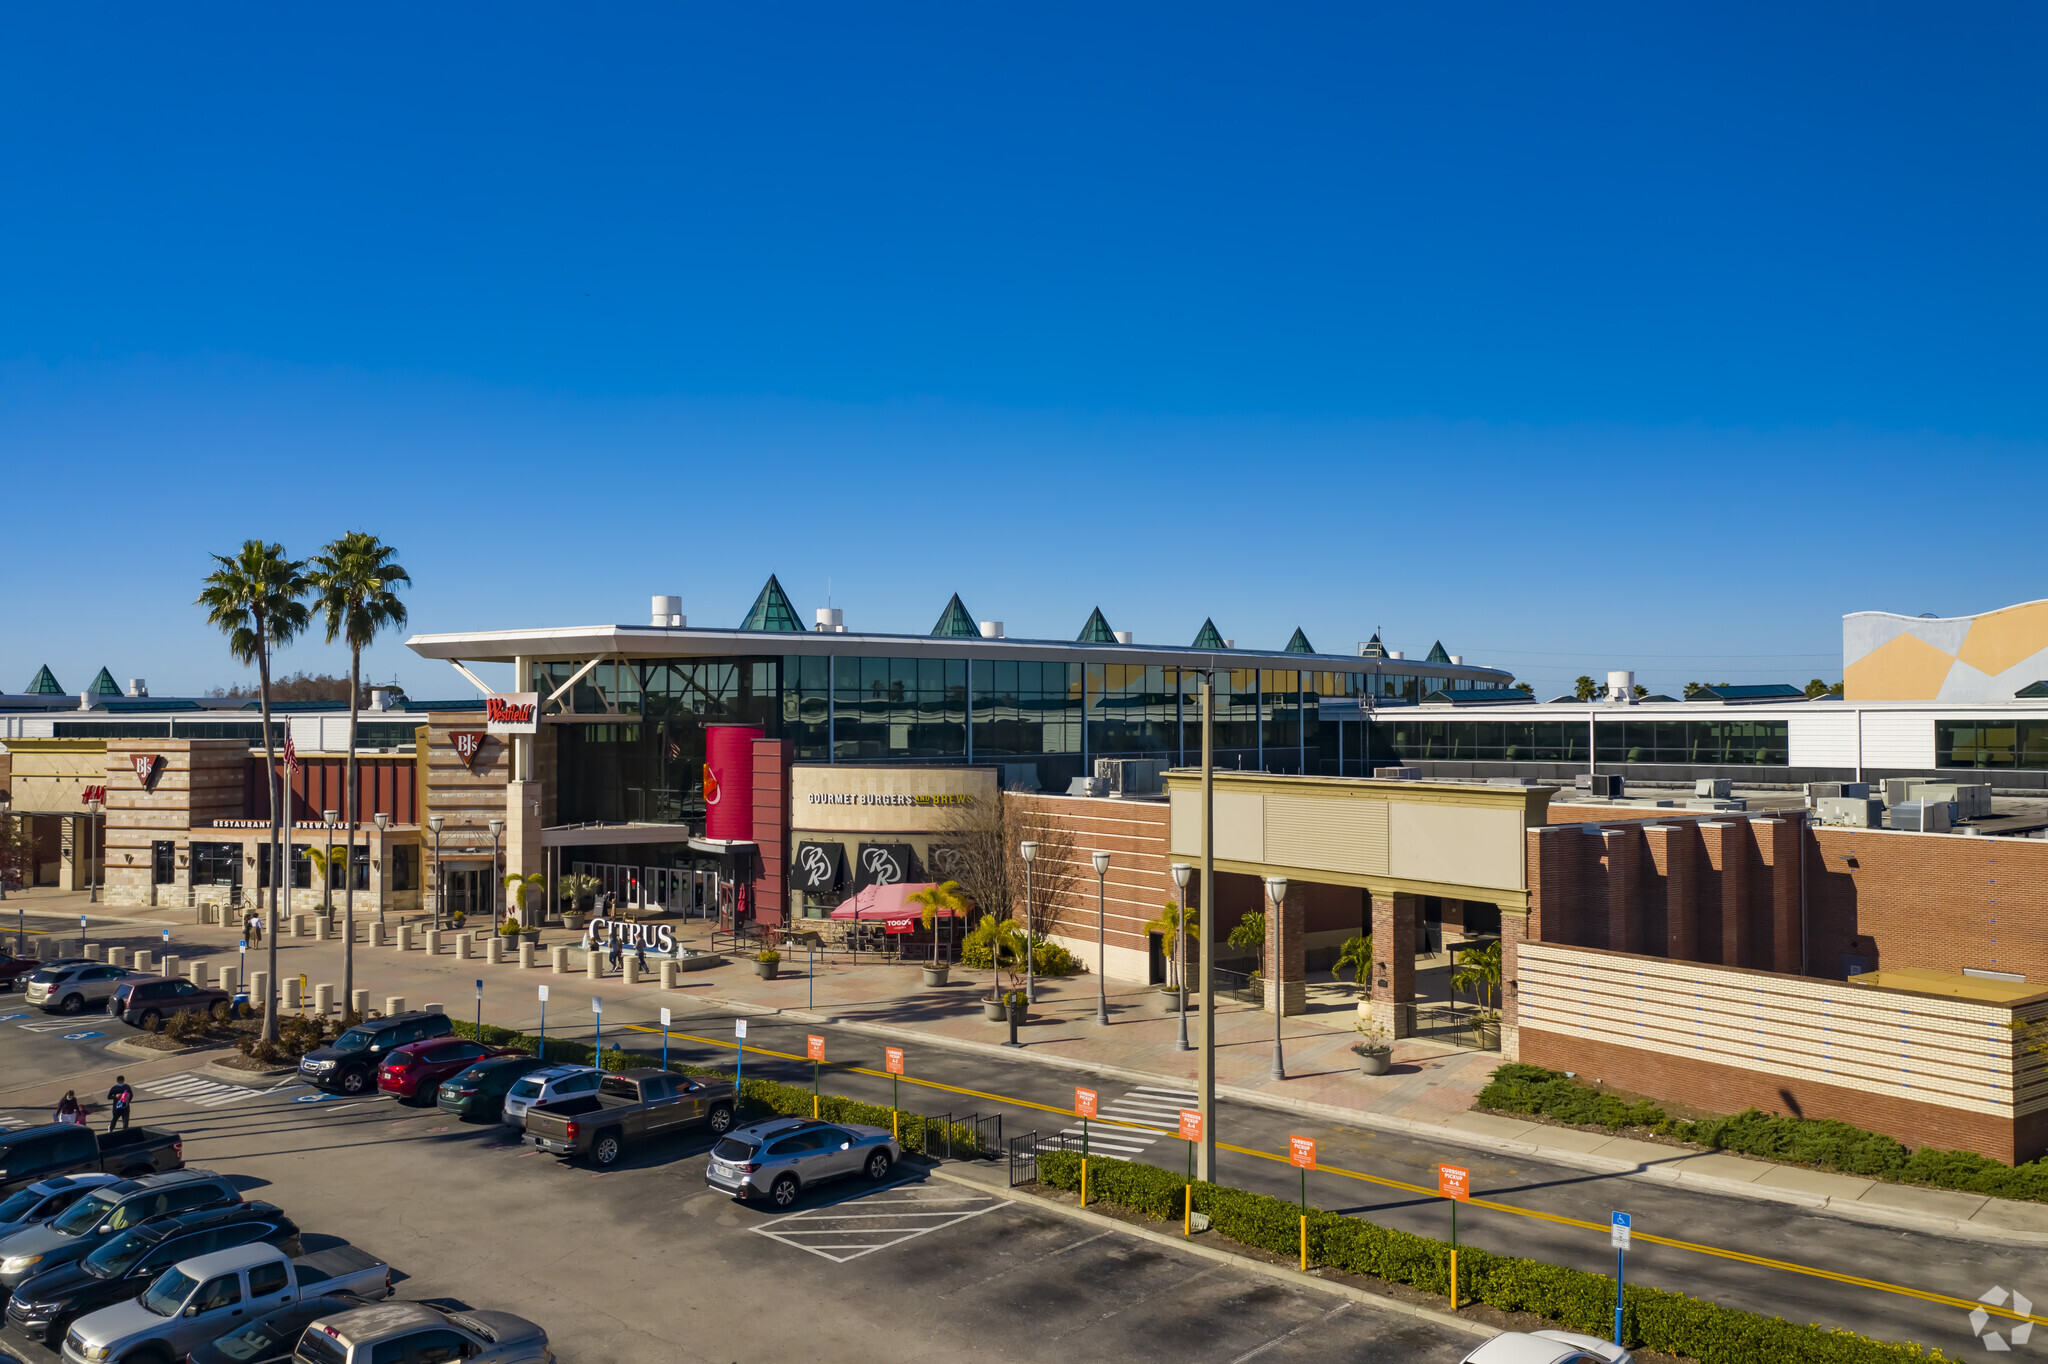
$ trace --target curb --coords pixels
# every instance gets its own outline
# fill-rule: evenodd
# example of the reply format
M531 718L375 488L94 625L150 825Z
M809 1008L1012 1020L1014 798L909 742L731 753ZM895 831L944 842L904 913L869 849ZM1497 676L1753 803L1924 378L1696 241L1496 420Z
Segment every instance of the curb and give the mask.
M1348 1284L1326 1280L1308 1273L1271 1264L1189 1238L1175 1236L1013 1189L1003 1189L1000 1196L1104 1230L1120 1233L1298 1287L1348 1299L1382 1312L1414 1318L1488 1340L1502 1334L1497 1328L1439 1311L1375 1294ZM990 1185L947 1171L942 1165L929 1171L929 1176L987 1192Z
M251 1088L261 1088L268 1084L297 1073L297 1067L268 1068L258 1071L232 1068L210 1060L197 1068L197 1073L207 1077Z
M1497 1153L1535 1158L1589 1172L1650 1180L1700 1191L1796 1206L1850 1220L1899 1229L1934 1232L1987 1243L2035 1247L2048 1245L2048 1232L2032 1232L1795 1190L1756 1185L1752 1182L1607 1158L1527 1142L1488 1137L1451 1127L1218 1085L1217 1096L1275 1111L1313 1116L1348 1125ZM1135 1084L1186 1085L1189 1079L981 1043L823 1014L716 997L676 995L679 999L737 1012L775 1016L900 1041L908 1041L976 1054L1026 1060L1048 1067L1124 1080ZM1797 1168L1763 1164L1764 1169Z
M149 1047L133 1039L117 1039L105 1045L104 1050L114 1054L144 1060L166 1060L205 1055L224 1049L218 1045L184 1048L176 1050L163 1050Z

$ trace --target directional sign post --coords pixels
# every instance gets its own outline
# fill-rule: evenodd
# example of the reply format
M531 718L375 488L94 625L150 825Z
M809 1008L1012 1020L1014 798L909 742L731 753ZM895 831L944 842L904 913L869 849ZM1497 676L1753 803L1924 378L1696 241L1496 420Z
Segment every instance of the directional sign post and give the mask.
M892 1136L901 1136L897 1130L900 1105L900 1078L904 1072L904 1052L902 1048L891 1047L885 1049L885 1068L892 1078Z
M1451 1200L1451 1233L1450 1294L1451 1310L1456 1311L1458 1306L1457 1239L1457 1205L1470 1199L1470 1173L1468 1169L1439 1163L1438 1170L1440 1195Z
M825 1037L814 1035L807 1035L807 1058L812 1061L814 1073L814 1120L820 1116L819 1070L825 1054Z
M1611 1216L1611 1244L1616 1252L1616 1286L1613 1342L1618 1346L1622 1343L1623 1323L1625 1255L1630 1245L1632 1225L1631 1214L1615 1210Z
M481 1006L483 995L483 980L479 978L475 982L476 1016L476 1041L482 1045L481 1022Z
M545 1012L549 994L549 987L543 984L538 987L538 998L541 1014L538 1053L538 1059L545 1061Z
M1096 1116L1098 1109L1098 1094L1095 1090L1076 1087L1074 1094L1074 1110L1081 1119L1083 1142L1080 1188L1080 1205L1085 1207L1087 1202L1087 1182L1089 1151L1089 1137L1088 1120Z
M1305 1273L1308 1266L1308 1221L1306 1209L1306 1173L1316 1165L1316 1144L1315 1139L1289 1135L1289 1159L1300 1171L1300 1267Z
M663 1069L667 1070L668 1066L669 1031L671 1024L671 1012L669 1008L664 1007L660 1009L660 1021L663 1033L664 1042L663 1049Z
M1180 1109L1178 1113L1180 1137L1188 1144L1188 1181L1184 1188L1184 1236L1191 1236L1192 1187L1194 1180L1194 1161L1195 1145L1201 1141L1202 1131L1202 1114L1197 1110Z
M601 1049L602 1045L602 998L594 995L591 999L591 1007L595 1020L596 1035L594 1059L599 1070L603 1069Z
M740 1084L743 1077L744 1055L744 1042L747 1035L747 1022L745 1018L737 1018L734 1025L737 1053L735 1084L735 1105L740 1103Z

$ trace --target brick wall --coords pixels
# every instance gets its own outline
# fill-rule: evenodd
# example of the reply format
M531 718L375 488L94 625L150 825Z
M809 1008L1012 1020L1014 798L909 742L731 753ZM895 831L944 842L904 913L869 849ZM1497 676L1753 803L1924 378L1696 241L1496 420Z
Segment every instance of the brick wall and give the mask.
M789 910L788 871L791 853L790 832L791 822L790 777L794 746L788 740L757 739L753 743L753 837L760 851L754 886L754 905L756 920L769 924L785 923Z
M1098 929L1097 880L1089 855L1099 849L1112 854L1103 885L1107 976L1140 981L1148 978L1148 939L1143 924L1158 917L1165 902L1179 897L1170 872L1168 805L1164 802L1112 800L1048 795L1009 793L1002 797L1021 830L1055 829L1072 841L1072 852L1056 872L1063 884L1057 894L1045 896L1045 879L1039 880L1038 920L1041 931L1081 955L1091 970L1095 966ZM1042 837L1038 866L1042 873L1052 873L1053 858ZM1198 882L1189 889L1190 900L1198 898Z

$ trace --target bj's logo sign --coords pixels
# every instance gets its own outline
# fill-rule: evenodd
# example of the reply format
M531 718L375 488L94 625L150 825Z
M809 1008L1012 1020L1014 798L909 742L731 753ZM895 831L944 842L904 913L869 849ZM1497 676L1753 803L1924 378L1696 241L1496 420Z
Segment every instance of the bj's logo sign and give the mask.
M152 789L164 766L164 758L160 755L153 755L136 754L131 756L134 774L144 790Z
M480 731L452 731L450 735L450 741L458 756L469 766L473 768L487 735Z
M537 734L537 719L539 708L538 692L506 694L490 694L486 698L487 732L493 734Z

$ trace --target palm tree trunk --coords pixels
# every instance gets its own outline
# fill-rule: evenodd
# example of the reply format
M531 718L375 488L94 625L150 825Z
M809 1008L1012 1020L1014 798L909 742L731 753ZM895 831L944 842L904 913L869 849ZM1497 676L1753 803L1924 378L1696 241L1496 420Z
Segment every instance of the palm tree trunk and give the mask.
M270 804L270 898L266 937L268 972L262 1038L273 1043L277 1040L276 1002L278 997L277 959L277 890L282 868L279 847L280 801L270 712L270 675L268 649L263 623L259 621L259 676L266 771ZM259 888L258 909L262 912L262 897Z
M360 797L357 752L358 707L360 691L360 648L352 648L349 742L345 780L347 839L344 876L345 892L344 973L343 1008L344 1017L349 1013L353 996L353 856L355 835L360 816L359 805Z

